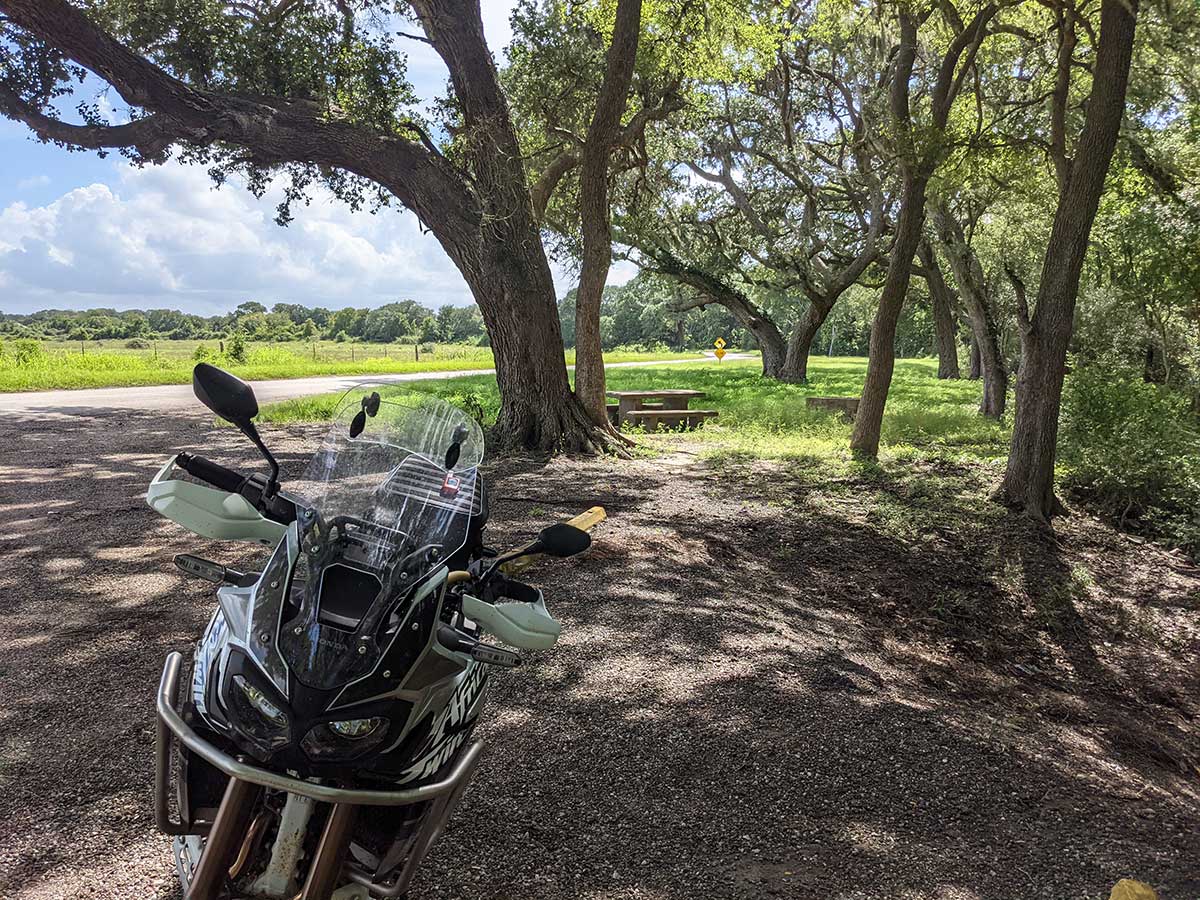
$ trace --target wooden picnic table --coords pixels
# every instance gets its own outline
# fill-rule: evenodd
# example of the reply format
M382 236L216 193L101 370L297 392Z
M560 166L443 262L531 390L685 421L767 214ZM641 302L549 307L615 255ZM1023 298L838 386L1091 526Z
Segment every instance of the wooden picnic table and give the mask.
M710 410L689 410L690 400L707 396L703 391L684 389L661 389L645 391L608 391L609 395L617 399L617 404L609 406L610 415L617 426L628 423L646 425L649 430L656 430L663 423L679 424L694 427L704 418L717 416L717 412Z

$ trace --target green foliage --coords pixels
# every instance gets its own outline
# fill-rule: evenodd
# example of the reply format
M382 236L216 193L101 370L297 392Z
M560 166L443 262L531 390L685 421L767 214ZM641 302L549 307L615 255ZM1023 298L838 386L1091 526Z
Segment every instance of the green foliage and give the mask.
M246 360L246 353L245 340L240 329L234 331L228 342L226 350L226 354L230 360L239 363L244 363Z
M230 4L213 0L92 0L87 12L127 45L185 81L211 89L286 98L316 104L333 117L373 127L381 132L410 136L409 124L420 119L406 72L406 59L392 29L379 26L393 12L391 4L326 2L278 4ZM296 201L307 202L313 184L320 183L353 206L387 203L382 191L364 179L311 163L291 164L269 171L243 153L220 147L190 148L183 152L184 160L206 164L219 185L232 175L241 174L252 191L260 194L276 174L282 174L288 187L276 219L283 225L292 219L291 207ZM22 86L27 93L60 90L66 72L50 65L58 56L43 45L24 47L15 59L0 57L0 77L25 69L30 75ZM0 26L0 37L12 42L21 32ZM101 117L94 110L89 118L98 122Z
M600 316L601 345L605 353L623 348L660 349L710 348L714 339L721 335L733 346L754 346L751 337L725 308L715 304L683 312L676 309L680 292L664 278L648 273L644 273L622 286L607 286L602 296ZM559 302L559 316L565 346L572 349L575 344L575 312L576 290L572 289Z
M15 367L27 367L35 365L44 360L46 355L40 342L32 339L18 339L14 340L0 340L0 364Z
M1200 429L1184 398L1160 386L1146 383L1138 372L1116 363L1101 361L1076 367L1065 385L1060 435L1060 459L1067 486L1125 526L1167 539L1194 552L1200 549Z
M387 304L371 310L367 313L361 331L361 336L366 340L383 343L423 336L427 332L436 333L436 320L429 310L411 300Z

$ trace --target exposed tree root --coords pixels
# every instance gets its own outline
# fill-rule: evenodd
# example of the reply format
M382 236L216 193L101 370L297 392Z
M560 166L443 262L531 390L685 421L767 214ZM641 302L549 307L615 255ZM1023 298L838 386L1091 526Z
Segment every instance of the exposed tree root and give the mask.
M1042 504L1034 501L1027 497L1011 494L1002 483L992 492L990 499L1048 528L1052 528L1052 518L1070 515L1070 510L1055 493L1050 496L1049 510L1043 509Z
M499 448L550 453L573 453L587 455L614 455L624 459L632 458L628 448L635 445L633 441L620 433L610 424L599 425L592 420L574 396L569 394L559 403L535 409L522 405L516 408L502 409L500 417L492 433L493 445Z

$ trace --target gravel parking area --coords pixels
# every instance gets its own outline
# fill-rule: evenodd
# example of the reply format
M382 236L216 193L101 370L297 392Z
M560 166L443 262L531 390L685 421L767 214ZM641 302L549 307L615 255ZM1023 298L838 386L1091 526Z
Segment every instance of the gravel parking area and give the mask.
M1104 898L1119 877L1136 877L1155 886L1164 900L1200 898L1200 574L1185 561L1076 515L1051 542L995 511L970 507L933 514L900 535L875 513L887 493L907 490L886 480L821 487L777 466L712 467L683 450L651 461L516 460L493 463L493 542L503 547L597 502L610 512L587 556L530 571L565 626L560 646L495 679L482 733L490 744L478 778L413 890L414 897L613 900L707 898L937 898ZM233 429L214 429L206 417L100 410L0 417L0 897L17 900L177 898L167 841L151 825L153 697L165 653L190 645L212 609L211 591L176 574L171 555L189 550L229 562L245 558L243 548L205 543L152 514L141 498L147 482L169 453L190 448L231 464L251 464L252 452ZM286 471L301 464L313 429L265 429ZM971 485L974 473L936 473Z

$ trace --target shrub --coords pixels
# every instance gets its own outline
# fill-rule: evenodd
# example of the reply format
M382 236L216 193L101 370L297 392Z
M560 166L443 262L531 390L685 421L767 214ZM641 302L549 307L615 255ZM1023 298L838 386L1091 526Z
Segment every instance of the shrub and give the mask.
M1200 552L1200 431L1184 397L1160 386L1144 383L1139 372L1102 362L1093 362L1076 367L1065 385L1059 446L1065 484L1078 495L1095 504L1121 524L1177 544L1192 553Z
M151 348L151 342L140 338L135 338L125 342L125 348L130 349L144 350Z
M26 338L21 338L13 340L0 341L0 362L16 366L31 366L43 360L46 356L44 349L39 341Z
M618 345L610 348L605 352L617 354L622 353L666 353L672 350L664 343L647 341L645 342L636 342Z
M478 391L468 390L450 394L444 397L446 401L462 409L475 420L481 427L486 428L497 419L499 411L498 395L486 395Z
M197 345L193 353L192 357L195 362L209 362L217 358L219 354L211 348L205 344L202 343Z
M230 360L239 363L244 363L246 360L246 349L244 337L240 330L235 330L229 340L226 354Z

